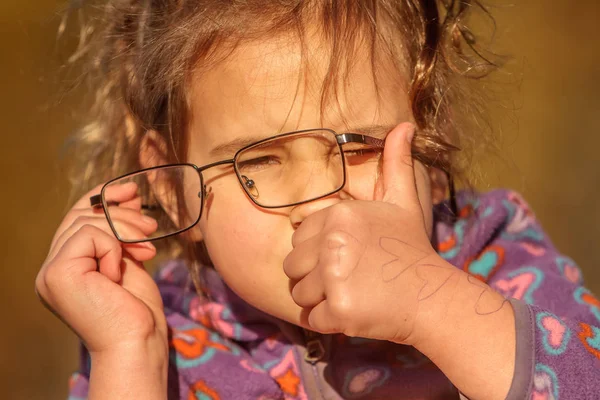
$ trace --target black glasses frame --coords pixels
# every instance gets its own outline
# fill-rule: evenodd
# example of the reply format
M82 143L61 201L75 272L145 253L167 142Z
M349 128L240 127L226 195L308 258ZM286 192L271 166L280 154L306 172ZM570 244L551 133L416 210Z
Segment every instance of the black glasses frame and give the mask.
M137 243L161 239L176 235L186 231L195 226L201 218L207 193L202 172L214 167L222 165L232 164L238 181L249 199L259 207L267 209L275 209L296 206L324 198L341 191L346 183L346 164L342 145L349 143L367 144L380 149L384 148L385 140L357 133L347 133L339 134L329 128L320 128L318 129L309 129L289 132L269 137L250 144L239 149L232 158L210 163L199 167L191 163L183 163L167 164L143 169L120 176L105 183L101 189L101 193L90 197L90 203L93 208L102 207L110 227L118 240L125 243ZM239 155L248 149L272 140L312 132L329 132L334 136L341 155L343 178L341 185L336 189L323 195L298 202L277 206L268 206L262 205L255 199L237 166L237 160ZM195 169L199 177L201 190L199 194L200 200L200 209L198 217L190 226L171 233L153 238L149 238L138 240L125 240L119 236L109 215L108 207L118 205L113 202L107 202L105 198L105 190L113 182L156 169L162 169L172 167L186 167L191 167ZM453 214L457 216L457 210L453 180L449 172L444 170L448 177L450 194L450 204Z

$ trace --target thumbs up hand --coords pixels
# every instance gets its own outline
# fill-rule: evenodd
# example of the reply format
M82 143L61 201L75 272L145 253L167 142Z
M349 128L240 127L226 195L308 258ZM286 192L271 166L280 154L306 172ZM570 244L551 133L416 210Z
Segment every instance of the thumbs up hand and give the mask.
M374 201L343 201L309 215L299 226L292 237L293 249L284 261L284 271L293 283L292 298L304 310L302 323L309 329L324 333L343 333L350 336L387 340L405 344L413 344L427 334L425 326L431 326L430 319L441 317L439 305L450 299L452 290L442 290L454 286L465 273L444 261L431 246L417 190L411 148L414 126L408 122L399 125L387 135L383 157L383 173L376 183Z

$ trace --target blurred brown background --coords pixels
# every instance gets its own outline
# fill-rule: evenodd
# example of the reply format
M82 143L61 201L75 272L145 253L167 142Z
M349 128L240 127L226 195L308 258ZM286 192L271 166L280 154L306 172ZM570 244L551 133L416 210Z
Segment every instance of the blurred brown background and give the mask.
M56 74L57 65L56 32L59 21L58 13L64 2L56 0L1 0L0 5L0 45L2 61L0 65L0 113L2 117L1 176L2 248L0 303L5 316L0 324L0 397L10 399L60 399L66 397L68 377L77 364L77 341L73 334L39 304L33 289L34 277L44 258L51 238L66 209L68 198L68 186L59 165L63 143L74 124L71 111L77 103L77 95L63 96L57 91ZM599 178L600 74L600 50L595 29L600 13L600 1L524 0L515 5L491 7L499 26L497 49L514 57L506 72L496 78L503 83L506 100L494 106L494 123L503 134L501 144L504 151L504 162L493 159L487 163L489 187L508 186L522 191L559 249L576 260L583 269L587 284L595 293L600 293L600 254L597 243L600 232Z

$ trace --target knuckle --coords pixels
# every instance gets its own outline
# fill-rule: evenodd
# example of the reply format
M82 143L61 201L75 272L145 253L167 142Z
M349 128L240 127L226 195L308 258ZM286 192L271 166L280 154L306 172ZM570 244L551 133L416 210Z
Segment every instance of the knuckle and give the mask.
M104 240L109 241L111 246L115 246L118 244L118 240L111 234L100 227L90 223L86 223L77 229L77 231L68 239L72 239L75 237L83 237L96 239L101 238L104 242Z
M291 292L292 298L297 304L302 306L303 293L301 285L297 284L295 284L292 288Z
M288 278L293 278L294 274L293 273L293 267L291 257L291 255L288 255L283 261L283 270L286 276L290 277Z
M352 302L349 297L345 296L340 296L334 299L336 300L330 302L329 306L330 310L329 310L334 318L341 321L346 320L352 316L353 311Z
M324 242L328 250L333 250L337 251L341 248L343 248L349 245L352 237L349 233L342 229L338 228L325 233L324 238Z
M323 277L324 281L328 282L344 280L347 276L347 274L341 266L337 263L329 263L323 272Z
M304 231L302 225L294 231L291 237L291 243L293 248L295 248L305 240L307 236Z
M82 226L90 225L92 218L86 215L78 215L78 216L74 218L72 225L75 226L79 226L84 227Z
M291 242L292 248L296 248L299 243L298 244L298 239L295 233L294 233L291 238Z
M354 243L353 236L342 230L335 230L327 233L324 237L323 245L320 256L320 261L323 273L323 279L327 281L337 281L346 279L348 276L348 265L352 262L350 258L353 252L350 246Z
M62 282L61 279L63 276L55 265L50 264L44 272L39 274L36 280L36 287L42 296L44 299L51 293L59 291L62 286Z
M348 202L341 202L336 204L331 207L331 211L328 219L336 221L336 222L351 221L356 217L356 212L353 206Z
M48 290L47 283L45 277L45 271L41 270L37 275L34 284L34 289L38 299L42 299L46 297L47 291Z
M82 224L75 234L78 234L91 236L99 233L99 228L95 226L88 222Z

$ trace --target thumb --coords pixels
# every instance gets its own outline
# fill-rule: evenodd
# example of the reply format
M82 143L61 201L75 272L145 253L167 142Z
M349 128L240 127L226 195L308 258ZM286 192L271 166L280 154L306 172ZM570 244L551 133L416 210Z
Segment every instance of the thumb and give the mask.
M382 174L377 181L376 192L376 200L383 201L399 205L402 204L419 204L415 181L414 169L411 146L415 130L415 126L411 123L407 122L398 125L387 135L383 154L382 169Z

